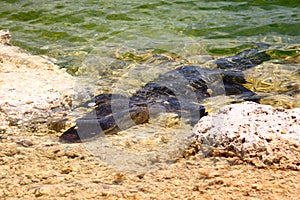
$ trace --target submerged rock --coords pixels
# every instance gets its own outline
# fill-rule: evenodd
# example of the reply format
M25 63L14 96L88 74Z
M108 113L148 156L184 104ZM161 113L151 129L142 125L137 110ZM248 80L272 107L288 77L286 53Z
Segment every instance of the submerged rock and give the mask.
M235 104L226 106L220 109L218 113L203 117L194 128L193 135L197 142L201 143L201 149L211 155L235 155L259 167L265 167L271 165L281 168L287 168L296 170L300 170L300 108L291 109L275 108L267 105L263 105L251 102L246 102L239 104Z

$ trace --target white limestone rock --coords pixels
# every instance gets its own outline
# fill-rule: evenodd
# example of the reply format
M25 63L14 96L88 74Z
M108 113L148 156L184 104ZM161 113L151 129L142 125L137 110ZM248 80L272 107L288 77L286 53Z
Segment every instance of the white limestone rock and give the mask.
M193 129L193 136L201 145L202 149L210 149L205 153L214 154L232 154L236 155L247 161L260 167L273 166L277 166L280 168L287 168L296 170L300 170L300 108L291 109L275 108L268 105L263 105L251 102L245 102L243 103L230 105L220 108L219 112L202 118Z

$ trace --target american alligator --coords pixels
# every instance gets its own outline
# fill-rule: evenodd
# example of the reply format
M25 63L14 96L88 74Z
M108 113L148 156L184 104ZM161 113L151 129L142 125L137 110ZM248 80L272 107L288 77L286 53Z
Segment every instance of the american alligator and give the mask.
M258 48L254 48L245 50L235 56L231 56L214 61L215 69L204 69L198 66L183 66L161 75L155 80L148 83L128 99L123 96L118 94L100 94L94 98L95 104L95 112L92 112L81 118L76 120L76 125L64 132L60 137L60 141L67 142L78 142L93 138L102 134L115 133L133 126L139 124L148 122L150 115L165 112L175 113L180 117L188 118L191 124L195 124L199 119L207 114L204 107L200 104L202 100L211 96L211 87L215 90L220 90L220 85L226 95L240 94L244 100L251 100L256 101L260 99L251 91L241 85L245 82L242 71L260 64L271 59L266 50L261 50Z

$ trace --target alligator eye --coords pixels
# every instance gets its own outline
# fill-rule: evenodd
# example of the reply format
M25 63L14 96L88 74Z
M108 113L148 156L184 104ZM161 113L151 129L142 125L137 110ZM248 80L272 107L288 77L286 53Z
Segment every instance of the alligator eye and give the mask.
M272 78L268 78L264 80L263 79L262 83L269 84L273 82Z

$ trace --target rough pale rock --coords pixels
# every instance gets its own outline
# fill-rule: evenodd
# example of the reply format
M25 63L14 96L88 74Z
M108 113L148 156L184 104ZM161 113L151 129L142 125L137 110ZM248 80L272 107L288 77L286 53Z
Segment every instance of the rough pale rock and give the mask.
M36 56L32 55L21 49L7 44L9 42L10 34L8 31L0 31L0 87L1 87L0 94L0 127L4 127L8 125L13 126L18 126L23 127L27 124L35 124L48 122L49 120L54 121L55 126L50 123L50 128L56 129L63 128L63 126L57 126L57 121L66 122L62 119L64 114L66 113L60 112L68 110L72 103L70 97L73 92L74 82L74 78L61 69L51 61L54 61L47 57ZM1 128L1 132L5 131L5 129ZM54 115L55 112L58 116Z
M205 149L206 153L211 154L232 155L236 155L249 162L261 167L270 166L276 166L280 168L288 168L296 170L300 170L300 108L291 109L275 108L267 105L263 105L251 102L245 102L245 103L230 105L221 108L218 113L203 117L194 128L193 134L196 139L201 145L203 150Z
M0 44L9 44L11 36L10 32L7 30L0 30Z

